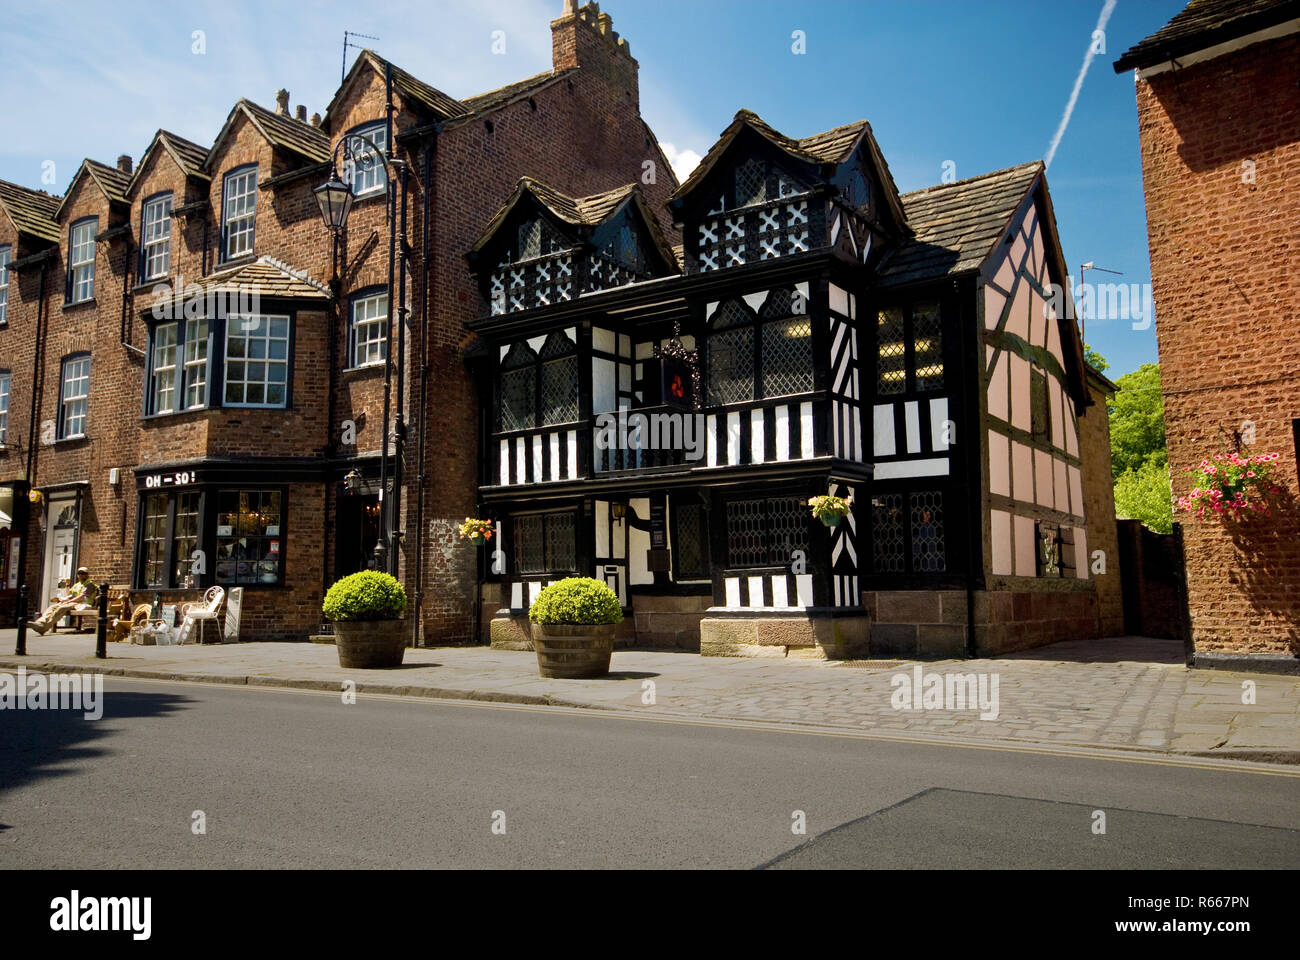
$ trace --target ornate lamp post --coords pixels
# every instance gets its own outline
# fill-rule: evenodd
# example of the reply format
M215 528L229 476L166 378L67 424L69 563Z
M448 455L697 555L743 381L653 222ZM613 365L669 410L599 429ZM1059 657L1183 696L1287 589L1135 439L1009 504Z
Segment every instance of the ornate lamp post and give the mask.
M380 533L375 548L375 569L395 573L396 559L394 523L387 488L390 439L396 442L395 456L400 465L403 454L403 433L400 395L398 401L397 427L390 432L390 420L393 366L392 361L393 318L397 319L400 354L404 356L404 289L402 293L403 307L395 312L393 308L393 278L397 229L396 206L399 201L404 214L406 203L406 162L393 157L391 149L383 152L372 139L360 134L350 134L343 137L333 150L330 162L330 179L314 190L322 218L334 238L333 281L336 298L338 293L337 268L339 237L345 229L355 198L352 186L337 174L340 155L354 170L364 170L380 163L385 165L387 186L386 217L389 235L388 279L389 313L384 342L384 391L380 469L380 492L381 504ZM401 256L405 256L406 244L403 236ZM387 141L392 142L391 129ZM400 184L400 201L397 193Z

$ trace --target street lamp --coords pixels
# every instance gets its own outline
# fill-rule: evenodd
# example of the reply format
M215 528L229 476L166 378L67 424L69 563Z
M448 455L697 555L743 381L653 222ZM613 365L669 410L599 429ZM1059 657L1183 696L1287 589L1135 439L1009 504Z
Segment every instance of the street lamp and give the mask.
M1082 301L1084 295L1084 273L1088 270L1092 270L1109 273L1122 276L1122 272L1104 268L1096 267L1093 261L1089 261L1080 265L1080 296ZM1079 311L1080 333L1081 340L1085 340L1085 315L1082 302Z
M352 209L355 197L350 184L337 175L340 152L355 172L380 163L385 165L388 194L385 210L389 233L388 280L389 314L384 343L384 392L380 468L381 530L374 549L376 569L395 573L394 530L394 519L387 490L390 437L395 435L397 460L400 467L403 438L401 400L399 396L397 429L389 433L392 385L392 332L396 223L397 183L401 188L401 204L404 218L406 203L406 164L380 148L373 140L361 134L348 134L341 139L331 154L329 179L314 190L322 219L334 238L333 275L337 282L338 243ZM399 352L404 355L404 335L405 285L403 272L403 282L399 291L400 306L396 314L398 324ZM388 143L392 142L390 97ZM404 257L406 244L403 236L402 253ZM336 281L333 285L336 297L338 290Z

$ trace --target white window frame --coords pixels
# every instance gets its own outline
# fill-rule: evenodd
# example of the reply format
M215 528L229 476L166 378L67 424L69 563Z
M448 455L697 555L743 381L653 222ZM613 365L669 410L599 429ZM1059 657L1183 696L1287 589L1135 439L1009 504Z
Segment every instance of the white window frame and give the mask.
M143 206L141 238L142 248L142 280L147 281L165 277L169 274L172 233L172 194L168 193L148 200Z
M253 252L255 229L257 190L257 166L248 166L227 174L223 183L222 242L223 261L228 261Z
M210 338L211 323L206 317L186 322L183 349L183 401L185 410L202 409L208 405Z
M387 148L387 126L384 120L354 128L346 136L353 139L359 135L368 137L382 152L376 157L368 144L358 139L350 144L354 156L373 157L373 161L369 165L359 164L351 158L344 161L344 180L352 189L355 197L360 198L381 194L387 190L386 168L385 163Z
M154 326L150 359L151 372L150 395L152 414L175 413L177 395L178 349L181 330L179 322L172 321Z
M11 245L0 245L0 326L7 325L7 307L9 287L9 276L8 265L11 260Z
M5 370L0 372L0 448L5 445L7 434L7 425L11 387L11 371Z
M85 438L85 427L88 413L90 356L84 354L63 359L61 364L60 395L59 440ZM75 422L76 426L75 432L72 426ZM73 393L72 389L79 391Z
M69 254L70 295L69 303L82 303L94 298L95 254L95 236L97 232L98 218L91 218L73 225L70 231Z
M223 407L288 408L289 355L292 326L291 318L286 315L269 315L247 316L233 315L227 319L224 355L223 378ZM277 402L266 402L265 398L275 385L283 388L283 398ZM263 402L248 401L250 387L262 386ZM231 343L243 340L242 355L231 358ZM271 358L274 345L283 343L283 357ZM283 370L283 379L277 380L270 377L273 367ZM232 377L232 364L242 364L242 375ZM272 334L278 320L283 322L283 336ZM231 400L231 387L239 387L240 399ZM262 376L254 376L250 367L262 365ZM260 343L262 348L260 357L252 355Z
M350 366L356 368L384 364L386 355L388 334L388 293L384 291L356 298L351 302L350 331Z

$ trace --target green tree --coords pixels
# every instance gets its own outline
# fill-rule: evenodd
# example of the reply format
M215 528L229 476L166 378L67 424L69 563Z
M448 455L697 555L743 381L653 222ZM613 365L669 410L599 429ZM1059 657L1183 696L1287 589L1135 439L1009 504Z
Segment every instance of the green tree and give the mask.
M1099 373L1103 373L1109 368L1110 364L1102 355L1089 345L1085 344L1085 362Z
M1119 388L1108 404L1113 477L1116 481L1129 470L1137 471L1149 462L1163 467L1167 466L1167 456L1159 364L1148 363L1114 381Z
M1137 468L1128 470L1117 478L1114 488L1115 509L1117 516L1140 521L1155 532L1168 534L1172 532L1172 492L1168 465L1162 460L1158 462L1154 458L1147 461Z

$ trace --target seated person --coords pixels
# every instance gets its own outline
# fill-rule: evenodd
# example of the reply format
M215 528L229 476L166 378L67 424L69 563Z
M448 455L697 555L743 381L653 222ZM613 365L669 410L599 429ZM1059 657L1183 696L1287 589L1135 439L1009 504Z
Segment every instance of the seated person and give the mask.
M30 623L29 627L39 634L43 634L69 613L79 610L92 608L99 589L90 577L88 569L84 566L77 569L77 581L72 583L69 592L64 596L56 597L55 601L46 609L38 619Z

